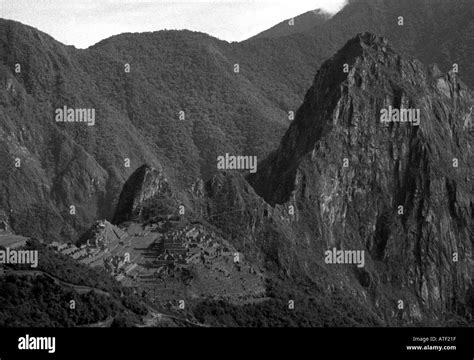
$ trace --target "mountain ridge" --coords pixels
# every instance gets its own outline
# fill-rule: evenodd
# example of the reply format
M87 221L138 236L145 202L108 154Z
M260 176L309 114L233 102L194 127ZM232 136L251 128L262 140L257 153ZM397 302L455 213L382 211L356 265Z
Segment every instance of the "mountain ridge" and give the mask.
M307 31L323 24L333 15L321 9L315 9L292 18L287 19L270 28L251 37L244 41L266 38L278 38L284 36L296 34ZM291 20L292 25L289 24Z

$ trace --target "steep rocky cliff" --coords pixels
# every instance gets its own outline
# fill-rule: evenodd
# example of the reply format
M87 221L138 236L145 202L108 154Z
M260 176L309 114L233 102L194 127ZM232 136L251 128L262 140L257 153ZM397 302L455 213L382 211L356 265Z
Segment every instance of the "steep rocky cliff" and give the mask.
M161 170L152 168L145 164L138 168L129 178L125 183L119 198L118 204L114 214L113 223L118 224L125 221L138 218L146 201L163 196L172 196L171 188Z
M323 64L296 117L276 151L260 165L258 173L249 177L249 181L265 201L258 197L240 176L217 176L207 184L208 203L205 210L211 213L213 223L227 230L236 245L284 278L297 282L311 282L321 295L327 296L337 289L342 290L376 314L385 324L442 323L454 313L469 321L472 315L472 253L473 171L472 94L454 73L443 75L436 66L427 68L417 60L400 56L385 39L364 32L350 40L335 56ZM365 264L361 267L349 264L331 265L325 259L325 251L333 249L365 251ZM419 122L380 122L385 109L419 110Z

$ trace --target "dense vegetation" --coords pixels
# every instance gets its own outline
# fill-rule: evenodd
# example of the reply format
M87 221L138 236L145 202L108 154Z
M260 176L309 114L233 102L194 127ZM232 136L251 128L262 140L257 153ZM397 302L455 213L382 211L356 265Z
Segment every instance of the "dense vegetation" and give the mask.
M365 307L343 292L339 291L329 296L322 296L316 293L312 294L304 293L281 283L269 285L268 294L271 298L262 302L240 306L223 301L206 300L200 303L194 308L194 314L199 321L217 326L234 327L238 326L261 327L324 327L381 326L381 321ZM293 301L294 308L290 309L290 300Z
M94 292L90 292L86 294L79 294L72 290L67 290L55 284L48 277L40 276L33 279L25 276L8 275L0 278L0 327L67 327L91 324L105 320L108 316L113 316L120 310L125 311L124 307L118 302L103 295L99 295ZM70 300L75 301L75 309L70 308Z
M50 250L35 240L28 242L27 249L38 250L38 267L33 269L26 266L15 266L15 269L41 271L69 284L85 286L105 291L101 294L94 291L79 293L70 287L66 287L56 283L49 277L42 275L34 276L10 273L5 276L0 277L0 326L75 326L91 324L113 317L119 314L131 321L137 322L140 316L147 314L147 309L144 303L128 288L123 287L104 272L86 266L68 257ZM70 309L70 300L75 300L75 309ZM6 266L7 271L14 269L10 266Z

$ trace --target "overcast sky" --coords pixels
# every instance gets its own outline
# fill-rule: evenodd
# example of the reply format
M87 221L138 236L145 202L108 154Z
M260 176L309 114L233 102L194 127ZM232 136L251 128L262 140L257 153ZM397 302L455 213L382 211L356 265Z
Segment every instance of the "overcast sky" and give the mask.
M338 11L344 4L345 0L232 0L207 1L199 0L188 1L156 0L152 1L138 0L0 0L0 17L15 20L34 27L52 36L63 43L81 48L85 48L113 35L125 32L141 32L168 29L186 29L204 32L227 41L242 41L284 20L314 9L321 8L333 13Z

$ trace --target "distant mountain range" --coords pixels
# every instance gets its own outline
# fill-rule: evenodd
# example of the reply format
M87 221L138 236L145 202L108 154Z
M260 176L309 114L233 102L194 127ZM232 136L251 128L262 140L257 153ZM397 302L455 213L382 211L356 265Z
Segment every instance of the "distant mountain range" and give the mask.
M0 20L1 138L0 152L7 161L2 163L0 206L11 215L11 223L21 232L40 234L59 239L64 236L75 238L97 218L111 218L123 183L133 170L145 163L161 168L174 186L184 189L198 178L207 178L216 172L215 158L226 153L257 155L260 161L274 148L290 122L288 112L297 110L318 66L358 32L368 30L380 35L386 35L395 46L427 63L437 62L444 71L450 70L455 62L459 65L459 73L468 85L474 85L471 40L473 5L468 1L440 1L435 8L427 1L352 1L330 20L322 13L308 13L296 18L294 27L281 24L271 31L243 42L230 44L200 33L185 31L164 31L153 33L118 35L103 41L86 50L79 50L62 44L37 30L12 21ZM64 106L96 109L97 123L94 127L54 123L54 111ZM17 157L23 160L21 169L11 170ZM76 216L69 216L71 205L77 208ZM398 16L404 16L404 26L398 26ZM21 66L21 72L15 73L16 63ZM124 167L126 159L130 159L130 167ZM125 72L126 63L130 65L130 73ZM315 27L309 26L314 15ZM236 63L240 73L234 73Z

